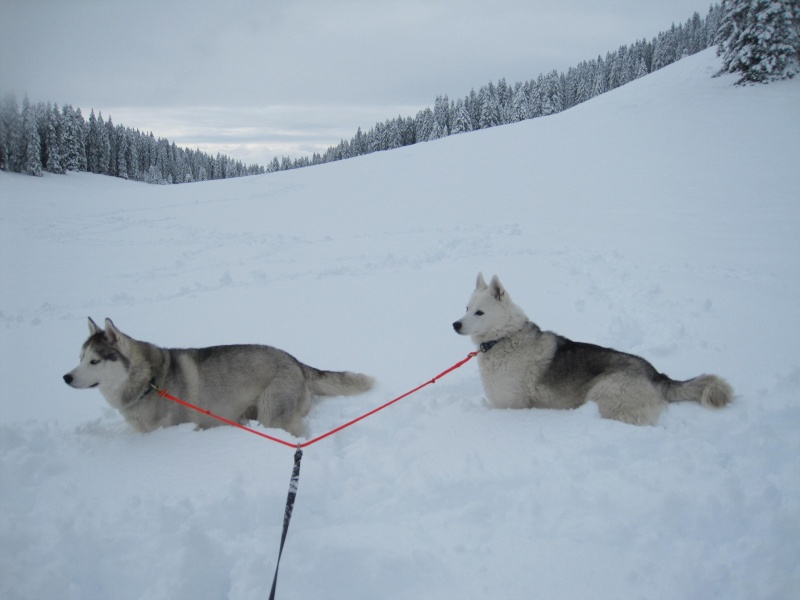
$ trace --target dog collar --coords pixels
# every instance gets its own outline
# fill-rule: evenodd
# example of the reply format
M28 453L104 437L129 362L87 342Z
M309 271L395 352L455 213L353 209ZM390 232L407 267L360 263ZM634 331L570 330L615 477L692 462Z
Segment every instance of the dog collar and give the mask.
M503 339L502 337L501 339L484 342L479 345L479 350L484 353L487 352Z
M147 396L148 396L153 389L157 389L154 376L148 383L146 388L144 392L140 396L137 401L138 402L142 400Z

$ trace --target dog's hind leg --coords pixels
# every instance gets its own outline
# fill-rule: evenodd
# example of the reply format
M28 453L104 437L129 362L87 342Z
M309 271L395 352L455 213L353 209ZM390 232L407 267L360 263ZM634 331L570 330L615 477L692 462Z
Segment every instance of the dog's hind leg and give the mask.
M647 379L623 373L618 373L604 377L591 388L587 395L587 399L597 403L602 417L636 425L655 425L666 403L662 395Z
M304 418L309 412L311 405L310 393L307 389L304 381L294 377L284 376L273 379L257 400L258 421L266 427L283 429L297 437L304 437L306 429Z

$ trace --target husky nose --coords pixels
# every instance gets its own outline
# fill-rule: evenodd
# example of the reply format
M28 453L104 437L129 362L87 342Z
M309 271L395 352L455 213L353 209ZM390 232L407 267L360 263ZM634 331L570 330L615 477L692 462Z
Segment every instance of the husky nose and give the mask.
M73 380L73 376L69 374L67 374L63 376L65 383L70 384L71 384Z
M453 323L453 327L456 332L460 332L460 331L462 327L462 323L459 321L457 321Z

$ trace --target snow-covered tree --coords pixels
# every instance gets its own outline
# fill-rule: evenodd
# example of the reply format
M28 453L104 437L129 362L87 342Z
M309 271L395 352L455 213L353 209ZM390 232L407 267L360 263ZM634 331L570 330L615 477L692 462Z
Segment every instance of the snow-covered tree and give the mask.
M512 89L507 83L505 78L500 78L496 87L496 103L498 124L502 125L511 122L510 117L512 102Z
M350 144L351 150L356 156L366 154L367 150L367 142L366 137L363 133L360 127L357 130L357 131Z
M452 125L451 134L457 134L471 131L472 128L471 123L470 116L463 100L459 99L455 102L452 117Z
M13 94L6 94L2 107L2 119L4 124L5 134L5 151L6 159L5 168L10 171L21 172L24 166L24 156L23 139L22 118L16 98Z
M450 136L450 105L448 96L436 96L434 105L433 118L433 125L428 139L432 140Z
M117 171L116 175L121 178L125 179L129 179L128 170L128 157L130 153L127 130L120 125L116 129L114 134L116 139L117 157Z
M97 122L97 144L98 142L97 157L98 161L96 165L97 173L104 174L109 174L110 156L111 156L110 143L106 126L101 113L99 112Z
M62 109L62 158L64 170L75 171L86 170L86 161L84 135L84 121L79 109L75 110L71 105L65 104Z
M595 97L606 92L607 90L607 75L605 62L599 54L596 61L592 61L593 65L592 85L590 97Z
M529 118L528 111L528 99L525 90L525 86L519 81L514 87L510 102L509 119L511 123L525 120Z
M499 97L494 83L490 81L487 85L481 88L478 95L481 110L479 122L479 128L482 129L494 127L502 124L501 108L499 102Z
M542 116L559 113L564 109L563 102L563 96L561 92L560 79L558 72L554 70L544 77L542 92Z
M399 115L398 118L387 121L388 137L388 149L395 149L403 146L403 119Z
M8 154L8 144L6 126L4 120L0 117L0 170L7 170Z
M42 168L40 150L41 141L38 131L35 108L30 103L26 95L23 102L22 119L23 140L24 172L36 176L42 176Z
M800 5L797 0L724 0L722 21L718 37L718 54L723 57L723 65L720 73L735 73L740 75L739 83L767 82L792 77L800 72Z
M46 139L47 157L45 167L47 171L57 174L62 174L65 172L62 159L62 144L63 130L62 117L57 104L47 111L46 126Z
M416 138L418 142L424 142L429 140L433 129L433 113L430 108L426 108L418 112L415 122L415 126Z
M105 124L105 144L107 144L108 159L106 163L106 168L105 173L109 175L118 176L118 161L117 150L118 152L117 138L114 125L113 125L111 116L109 116Z
M687 23L686 38L686 47L689 54L694 54L702 50L707 47L706 40L706 26L699 13L695 12L692 17Z
M100 149L98 121L92 108L86 129L86 155L87 171L94 173L100 173L99 166L99 147Z

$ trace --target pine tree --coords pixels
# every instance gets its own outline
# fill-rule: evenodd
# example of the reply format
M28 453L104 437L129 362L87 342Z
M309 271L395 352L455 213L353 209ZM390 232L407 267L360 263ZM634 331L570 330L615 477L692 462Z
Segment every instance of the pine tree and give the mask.
M75 110L73 121L76 135L78 171L88 171L87 152L87 143L88 125L84 119L80 107Z
M437 96L435 100L433 115L433 126L430 134L429 139L437 139L450 136L450 109L448 96Z
M706 18L705 23L706 35L705 42L703 49L710 47L716 44L722 21L723 15L723 9L718 3L709 8L709 12Z
M511 122L510 116L512 103L511 100L512 90L508 85L505 78L501 78L498 82L496 89L497 106L498 114L497 113L498 125L506 124Z
M418 112L415 123L416 135L417 142L424 142L429 140L433 129L433 113L430 108L426 108Z
M127 132L121 125L116 128L114 134L116 139L117 157L117 176L127 180L129 177L127 163L129 152L129 148Z
M92 173L100 173L99 168L100 159L99 156L99 139L97 118L92 108L88 122L86 138L86 166L88 171Z
M393 119L387 123L388 127L388 139L389 149L395 149L403 146L403 119L399 115L397 119Z
M105 142L108 146L108 160L105 173L114 176L118 176L118 146L116 132L111 116L109 116L105 124Z
M0 170L7 170L8 155L7 138L7 134L6 127L4 119L0 115Z
M453 122L451 134L457 134L471 131L470 117L463 100L459 98L456 102L454 107Z
M475 130L480 128L480 118L482 110L481 105L481 99L474 89L471 89L469 95L465 101L465 107L469 114L471 130Z
M551 114L555 114L563 110L563 96L561 92L560 80L557 71L554 70L547 75L544 81L543 96L542 115L546 116Z
M83 126L76 123L77 119L77 115L71 105L65 104L62 109L62 123L63 127L62 136L62 157L64 169L68 171L79 171L80 163L79 157L82 152L82 134Z
M690 55L699 52L706 47L706 36L705 25L699 13L695 12L690 21L687 22L687 48Z
M33 105L40 143L39 147L40 155L40 163L43 169L47 171L47 165L49 158L48 135L48 126L52 105L49 101L46 105L40 102Z
M97 153L96 173L103 174L110 174L110 168L111 148L107 130L101 113L99 113L97 121L96 139L98 144Z
M636 79L636 56L635 47L631 46L630 48L624 46L620 50L622 58L621 65L621 80L620 85L626 84Z
M792 77L800 72L800 7L797 0L724 0L723 9L724 13L718 39L718 54L723 55L723 66L720 73L735 73L741 75L738 84L765 82Z
M577 68L570 69L568 73L569 91L570 106L584 102L592 97L592 89L593 79L591 75L591 69L588 63L584 61L583 63L579 64Z
M42 176L41 151L41 147L40 137L38 131L35 110L26 96L23 102L22 120L23 136L22 136L24 163L24 172L35 176Z
M47 171L56 174L62 174L65 172L62 159L63 127L61 114L56 103L47 114L47 139L46 143L47 149L47 161L45 166Z
M607 78L605 62L599 54L598 57L594 64L593 85L591 91L591 97L595 97L606 92L607 90Z
M12 93L5 96L2 111L2 118L4 123L6 142L6 169L15 172L22 172L24 165L24 154L23 137L22 118L16 98Z
M619 54L619 51L607 53L606 57L607 73L607 86L609 90L615 89L621 85L621 62Z
M479 123L479 128L482 129L494 127L501 124L501 119L500 110L497 93L494 83L490 81L487 85L481 88L478 96L481 108Z
M515 84L511 93L510 104L508 114L509 122L513 123L522 121L528 118L527 111L527 107L528 103L523 84L519 82Z

